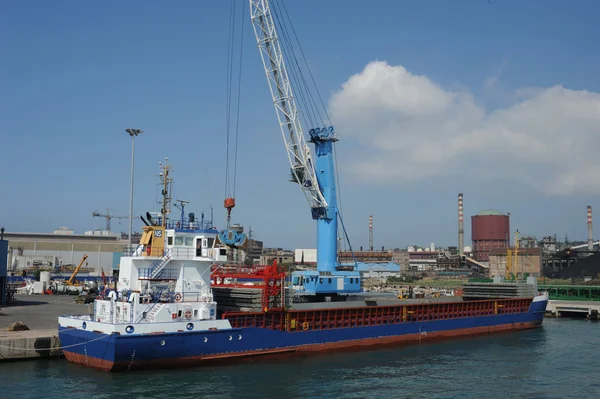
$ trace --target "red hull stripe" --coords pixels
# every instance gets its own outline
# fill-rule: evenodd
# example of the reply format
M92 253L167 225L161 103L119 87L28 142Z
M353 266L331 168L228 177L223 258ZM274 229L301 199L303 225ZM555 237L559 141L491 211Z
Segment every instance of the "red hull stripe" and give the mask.
M440 340L466 336L535 328L541 326L541 321L534 321L493 326L489 326L413 334L408 334L397 336L387 336L374 338L308 345L281 349L282 348L233 353L177 358L137 361L117 363L75 353L65 350L64 354L68 361L103 371L112 371L132 369L138 369L197 366L203 364L210 364L219 361L269 355L288 355L312 352L321 352L358 349L368 347L388 346L394 344Z

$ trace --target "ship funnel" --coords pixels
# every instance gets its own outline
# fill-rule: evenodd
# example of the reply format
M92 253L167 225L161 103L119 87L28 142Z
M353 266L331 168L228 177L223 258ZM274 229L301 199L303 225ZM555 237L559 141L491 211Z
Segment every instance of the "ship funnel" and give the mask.
M587 214L588 234L588 251L592 251L593 249L593 240L592 219L592 207L588 205L587 208Z
M464 237L463 218L464 220L463 211L463 194L459 192L458 197L458 241L459 253L461 256L464 255Z

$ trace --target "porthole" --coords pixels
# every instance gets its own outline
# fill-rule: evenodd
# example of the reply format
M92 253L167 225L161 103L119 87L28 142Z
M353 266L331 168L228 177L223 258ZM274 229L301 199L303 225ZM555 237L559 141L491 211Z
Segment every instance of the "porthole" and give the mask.
M160 341L160 346L164 346L165 345L165 341L163 340Z
M238 336L238 340L241 340L242 338L241 334L239 335Z
M229 339L230 342L232 340L232 336L230 335L228 339Z
M204 337L204 341L205 343L209 340L208 339L207 337Z

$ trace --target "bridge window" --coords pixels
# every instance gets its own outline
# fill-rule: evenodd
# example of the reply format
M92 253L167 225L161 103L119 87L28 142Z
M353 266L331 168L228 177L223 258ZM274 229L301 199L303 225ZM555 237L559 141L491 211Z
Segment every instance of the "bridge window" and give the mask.
M185 246L189 246L192 247L194 245L193 242L194 241L194 237L192 237L186 236L185 239Z
M167 245L173 245L173 237L171 236L169 236L167 240Z
M184 237L182 236L176 236L175 239L175 245L178 246L182 246L184 243Z

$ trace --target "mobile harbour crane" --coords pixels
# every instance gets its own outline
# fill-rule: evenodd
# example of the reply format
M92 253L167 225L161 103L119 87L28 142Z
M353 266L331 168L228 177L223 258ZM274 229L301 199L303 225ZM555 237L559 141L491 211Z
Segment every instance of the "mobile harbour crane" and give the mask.
M292 282L296 293L317 297L344 294L356 293L361 291L360 275L355 265L344 266L337 263L338 232L338 217L343 224L337 202L335 165L333 152L334 144L338 139L333 126L317 127L309 130L310 142L314 144L316 157L314 162L310 149L306 143L292 86L285 63L269 1L265 0L250 0L250 13L254 31L276 112L291 168L292 181L300 186L310 206L312 219L317 221L317 271L297 271L292 273Z

